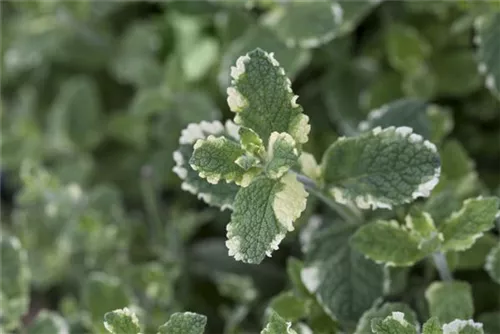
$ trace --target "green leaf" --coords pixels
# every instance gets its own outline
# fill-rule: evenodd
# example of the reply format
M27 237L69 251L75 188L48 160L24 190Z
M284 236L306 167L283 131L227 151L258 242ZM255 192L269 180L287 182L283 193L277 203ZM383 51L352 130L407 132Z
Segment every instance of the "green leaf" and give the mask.
M376 262L392 266L409 266L420 260L428 254L419 248L421 237L416 233L403 226L399 225L397 221L377 221L372 223L364 225L358 229L351 239L351 245L357 250Z
M455 281L451 282L435 282L430 285L425 292L425 297L429 305L429 311L431 316L436 317L442 322L445 323L452 321L455 319L468 319L472 318L474 310L471 286L466 282Z
M384 319L379 318L372 320L372 332L376 334L417 334L417 328L413 325L407 322L404 318L404 313L400 312L392 312L392 314Z
M217 137L211 135L204 139L198 139L193 147L194 151L189 161L190 166L193 170L197 171L199 176L205 179L211 184L215 184L219 183L220 179L225 179L227 183L234 181L236 184L244 187L248 185L255 173L248 172L243 168L239 166L236 162L245 152L238 143L223 136Z
M28 327L27 334L65 334L69 333L69 327L64 318L57 313L50 311L44 309L40 311L32 322Z
M348 240L355 230L354 226L331 223L330 227L311 231L311 237L303 239L305 256L305 266L301 273L302 281L309 291L315 295L319 303L331 317L337 319L344 325L349 325L353 326L364 312L371 307L375 300L383 294L383 283L384 277L383 268L350 247Z
M28 310L29 303L30 277L30 273L28 264L27 253L22 247L18 238L13 236L8 236L2 228L0 236L0 262L2 265L2 276L0 284L0 303L2 306L2 314L0 318L0 327L10 331L17 328L21 318Z
M460 251L470 248L478 238L482 236L484 232L492 228L495 217L498 213L499 199L495 197L479 197L472 199L468 199L464 201L462 207L458 212L454 212L439 228L444 237L443 250L447 251L452 250Z
M482 328L484 326L480 323L477 323L472 320L464 320L456 319L449 323L443 325L443 333L446 334L483 334L484 332Z
M260 263L266 255L271 256L272 251L278 249L278 245L285 236L287 231L294 230L293 223L305 209L306 205L307 193L294 174L288 173L282 179L274 180L263 177L258 177L253 180L248 187L241 188L234 201L234 207L230 222L227 227L227 240L226 244L229 250L229 255L238 260L249 263Z
M220 121L208 122L203 122L196 124L190 124L187 128L183 130L179 141L180 147L173 155L176 165L173 170L182 180L181 188L195 195L209 205L218 207L222 210L231 208L235 197L239 188L236 184L219 183L215 185L200 177L192 168L188 163L194 150L193 146L198 139L204 139L211 135L216 136L223 136L230 140L239 140L238 132L239 128L235 124L230 121L226 122L225 127Z
M268 307L273 310L277 313L283 318L287 321L295 322L305 317L308 313L311 306L311 300L296 296L292 291L287 291L281 293L273 298L270 303Z
M485 269L493 280L499 284L500 284L500 243L499 243L493 248L492 248L486 258Z
M295 141L289 134L273 132L270 137L267 154L267 163L265 169L267 176L273 179L277 179L281 177L297 163L298 159L298 152Z
M477 318L478 322L482 323L484 327L484 332L488 334L491 334L500 333L500 310L498 311L487 312L480 314Z
M119 309L109 312L104 315L104 325L107 331L113 334L139 334L141 330L138 318L134 313L127 308L122 308L124 309Z
M498 59L500 55L500 12L494 12L477 18L475 22L475 35L474 40L478 46L477 51L477 55L479 63L479 71L486 76L486 87L491 90L493 94L500 98L500 63Z
M390 208L394 205L398 205L410 202L419 197L427 197L439 180L440 170L439 157L433 144L425 140L419 135L412 133L412 129L407 127L391 127L384 129L378 127L368 132L352 138L340 138L328 148L323 157L322 164L326 188L339 203L347 204L353 201L359 208Z
M427 111L430 107L423 100L406 98L407 99L401 99L391 102L371 111L368 115L367 120L360 123L358 127L359 131L365 131L373 129L379 126L383 128L391 126L407 126L413 129L413 132L418 134L427 139L430 137L430 120Z
M292 323L291 322L287 322L281 317L276 312L272 311L268 322L266 326L261 332L261 334L297 334L291 327Z
M292 284L294 290L298 295L303 296L308 296L309 292L302 282L301 277L301 272L304 266L303 262L298 259L291 256L287 258L287 266L286 268L288 277Z
M260 156L264 154L265 150L262 140L253 130L245 127L240 127L239 131L241 147L246 151L255 156Z
M273 53L268 53L260 49L256 49L236 60L236 66L231 67L232 86L227 89L228 96L227 101L231 111L236 112L235 123L253 129L267 145L272 132L288 132L297 142L302 144L307 142L310 129L308 122L309 117L303 114L303 108L296 103L298 96L293 94L290 81L286 76L284 71L274 57Z
M431 105L427 110L427 114L430 120L431 124L431 130L430 141L434 143L438 143L442 142L445 137L452 131L454 127L454 123L452 115L451 110L448 108L439 107L435 105Z
M407 304L401 303L385 303L382 305L375 306L365 312L359 320L354 334L361 334L370 333L371 329L371 321L376 318L381 318L383 319L389 316L394 312L402 312L409 323L417 327L418 325L417 317L415 313Z
M392 67L400 72L407 73L414 72L425 60L429 55L431 51L431 47L428 41L424 37L420 35L418 30L411 26L399 23L395 23L388 26L385 37L385 41L388 60Z
M431 317L429 320L424 323L423 327L422 334L443 334L441 323L437 317Z
M172 314L169 320L163 325L158 328L158 334L203 334L207 322L207 318L203 315L195 313L189 312L182 313L176 313Z
M476 241L472 247L462 252L457 253L458 257L458 261L456 269L461 270L477 270L483 268L488 254L494 248L497 243L497 238L491 233L486 233Z

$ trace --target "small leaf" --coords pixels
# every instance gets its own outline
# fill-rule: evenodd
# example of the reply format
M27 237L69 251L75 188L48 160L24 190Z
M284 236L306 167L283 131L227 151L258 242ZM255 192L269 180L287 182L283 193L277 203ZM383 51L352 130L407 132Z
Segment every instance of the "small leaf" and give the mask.
M436 317L431 317L429 320L424 323L423 327L422 334L443 334L441 324L438 318Z
M207 322L207 318L203 315L195 313L189 312L185 312L183 313L176 313L172 314L169 320L163 325L158 328L158 334L203 334Z
M262 155L265 151L265 149L261 138L251 129L244 127L240 127L239 133L241 146L244 150L257 157Z
M453 118L451 112L448 108L439 107L435 105L431 105L427 110L427 114L430 120L431 124L431 130L430 141L435 143L439 143L452 131L454 127L454 123Z
M63 317L57 313L50 311L44 309L39 312L33 321L28 327L27 334L69 334L69 327Z
M231 221L227 226L227 240L226 244L229 250L229 255L238 260L249 263L260 263L266 255L271 256L272 251L278 249L279 244L288 231L294 230L293 223L305 209L307 194L302 184L297 180L294 174L289 173L279 180L274 180L263 177L258 177L253 180L248 187L239 189L234 202L234 210L231 216Z
M139 334L141 330L137 316L131 311L127 308L123 308L109 312L104 315L104 325L107 330L108 331L113 334Z
M196 195L206 203L212 206L220 207L223 210L231 207L239 188L236 184L219 183L215 185L200 177L197 172L192 169L188 162L192 156L194 143L199 139L204 139L211 135L216 136L223 136L231 140L239 140L238 132L239 128L235 124L230 121L226 122L225 127L220 121L208 122L204 121L198 124L190 124L187 128L183 130L179 140L180 148L172 154L177 165L172 169L183 181L181 187L184 190Z
M486 87L491 90L493 94L500 98L500 63L498 59L500 51L500 13L497 12L478 17L475 22L475 36L474 40L478 46L477 53L479 64L479 71L486 76Z
M306 152L302 152L300 156L298 161L302 172L304 175L312 179L312 180L319 181L319 180L321 176L321 169L316 160L312 154Z
M409 266L420 260L427 255L419 247L421 240L418 234L409 230L405 227L398 224L397 221L379 221L364 225L358 229L351 239L351 245L357 250L376 262L394 266Z
M449 322L455 319L467 319L472 318L474 310L471 286L467 282L454 281L452 282L435 282L430 285L425 292L425 297L429 305L429 311L431 316L436 317L442 322Z
M308 313L311 306L310 303L311 300L302 298L297 296L291 291L287 291L281 293L273 298L269 304L269 308L273 310L277 313L283 318L287 321L295 322L305 317Z
M284 71L274 57L273 53L268 53L260 49L256 49L237 60L236 65L231 68L232 86L227 89L229 108L236 113L235 123L253 129L267 145L272 132L287 132L299 143L307 142L310 129L308 116L304 115L302 107L296 103L298 96L293 94L290 81L286 76Z
M292 323L291 322L287 322L275 312L273 311L272 311L268 322L266 326L261 332L261 334L297 334L291 327Z
M413 325L407 322L404 318L404 313L400 312L392 312L392 314L384 319L379 318L377 319L373 319L371 328L373 333L378 334L417 334L417 328Z
M398 205L410 202L419 197L427 197L438 182L440 173L440 162L435 146L418 135L412 133L412 129L407 127L391 127L384 129L377 127L371 131L352 138L341 137L325 152L322 163L325 185L337 202L345 204L354 201L359 208L390 208L394 205Z
M482 334L484 333L483 329L483 325L481 323L477 323L472 320L464 320L456 319L449 323L443 325L443 334Z
M394 312L402 312L409 323L417 327L418 325L417 317L415 313L407 304L399 303L385 303L384 305L378 306L373 307L364 313L360 319L355 330L354 334L361 334L370 333L371 329L371 323L372 319L379 318L383 319L389 316Z
M273 132L270 137L267 154L267 164L265 168L267 174L270 178L275 179L279 178L285 174L292 167L298 162L298 151L296 147L295 141L289 134Z
M375 300L383 294L383 284L384 276L382 267L376 264L349 246L349 237L355 232L355 227L346 224L340 225L332 223L330 227L313 231L311 236L303 245L306 254L305 266L301 273L302 281L309 291L315 295L319 303L330 317L337 319L344 325L354 326L362 314L371 307Z
M499 284L500 284L500 243L499 243L493 248L492 248L486 258L485 269L493 280Z
M469 199L464 202L460 211L453 213L439 228L444 237L443 250L447 251L452 250L459 251L468 249L475 243L476 239L482 236L484 232L492 228L495 217L498 213L499 200L495 197L485 197L487 198L477 197L479 198Z
M395 23L389 25L385 39L388 60L392 67L400 72L414 72L425 60L431 52L431 47L428 41L418 33L420 32L412 26Z

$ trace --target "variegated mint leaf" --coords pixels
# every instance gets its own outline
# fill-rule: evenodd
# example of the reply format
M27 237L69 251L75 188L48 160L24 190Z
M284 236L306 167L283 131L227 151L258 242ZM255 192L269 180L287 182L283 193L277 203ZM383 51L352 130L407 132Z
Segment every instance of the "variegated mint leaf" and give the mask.
M482 234L493 227L495 217L499 212L499 199L496 197L479 197L465 200L461 208L458 212L454 212L444 223L438 227L444 238L443 250L448 251L452 250L456 251L460 251L468 249L475 243L476 239L482 236Z
M306 176L317 182L319 182L321 175L321 168L312 154L303 151L299 158L299 164L301 172Z
M485 269L493 280L499 284L500 284L500 243L498 243L495 247L491 249L486 258Z
M493 94L500 98L500 63L498 60L500 57L500 12L495 12L478 17L475 22L475 35L474 40L478 46L477 51L477 56L479 63L478 68L481 73L485 75L486 79L486 87L491 90Z
M267 324L263 330L262 329L261 334L297 334L296 331L291 328L292 324L291 322L288 322L275 312L271 310L271 314L270 316Z
M262 139L251 129L244 127L240 127L239 133L241 146L244 150L257 157L264 155L265 149Z
M364 209L373 208L390 208L394 205L408 203L419 197L427 197L438 182L440 173L440 162L435 145L425 140L419 135L412 133L412 129L408 127L391 127L383 129L379 127L353 138L340 137L324 154L322 164L325 186L337 202L345 204L353 202L359 207Z
M127 308L122 308L124 309L119 309L109 312L104 315L104 325L107 331L113 334L137 334L141 332L139 321L136 315L131 311Z
M281 133L273 132L270 136L267 153L267 163L265 169L266 174L272 179L276 179L281 177L297 163L298 159L298 152L295 141L288 133Z
M437 231L434 221L429 213L425 212L414 212L411 214L407 215L405 219L406 225L411 231L413 231L419 235L420 240L418 248L425 254L429 254L433 252L438 250L441 246L443 239L442 234Z
M421 240L420 236L416 233L403 226L399 225L397 221L378 221L364 225L358 229L351 239L351 245L357 250L369 258L378 263L384 263L391 266L410 266L423 258L428 254L419 248Z
M356 28L357 24L377 5L378 1L348 2L342 1L319 0L310 2L302 1L290 1L275 7L271 12L266 15L264 23L271 27L276 33L289 47L314 48L324 44L335 38L347 34Z
M392 312L392 314L384 319L380 318L372 320L371 328L373 333L378 334L417 334L417 328L413 325L408 322L404 319L404 313L400 312Z
M268 53L258 48L239 58L235 66L231 68L232 86L227 89L228 96L227 101L231 110L236 112L235 123L250 128L256 132L267 146L272 132L285 132L291 135L299 144L307 143L310 129L309 117L303 114L303 108L296 103L298 96L293 94L290 81L272 53Z
M198 172L199 176L206 179L210 184L217 184L221 179L225 179L228 183L234 181L236 184L244 187L248 185L252 179L259 170L250 169L246 170L236 163L238 159L242 158L245 152L240 146L240 144L223 136L217 137L211 135L204 139L198 139L195 144L193 153L189 161L191 168Z
M430 315L436 317L443 323L449 322L455 319L468 319L472 318L474 311L471 285L466 282L456 281L451 282L435 282L430 285L425 292L425 297L428 302Z
M408 98L394 101L384 105L374 110L369 113L367 119L359 124L358 129L360 131L367 131L379 127L385 128L390 126L394 126L398 127L403 126L411 127L414 133L421 135L426 139L429 139L430 135L431 125L429 117L427 113L428 105L425 101L418 99Z
M222 210L230 208L239 189L237 184L221 182L215 185L200 177L196 171L188 164L194 150L194 145L198 139L206 139L209 135L218 136L222 136L237 143L240 139L238 134L239 128L232 121L227 121L225 125L218 121L210 122L203 122L197 124L193 123L183 130L179 142L179 148L173 155L176 165L173 170L182 180L181 188L195 195L209 205L218 207Z
M360 319L355 330L354 334L363 334L371 332L371 322L373 319L380 318L384 319L389 316L393 314L393 312L402 312L408 322L416 327L419 325L416 314L407 304L399 303L386 303L380 306L378 305L366 311Z
M329 222L329 227L321 228L317 226L308 225L308 229L302 230L306 235L301 235L302 244L305 254L305 265L301 273L302 281L310 293L314 294L317 300L327 314L336 319L344 326L354 326L363 313L370 308L377 299L382 296L384 276L382 267L349 246L349 239L357 227L346 224L340 225ZM316 225L314 219L309 222Z
M303 186L291 172L280 179L275 180L260 176L255 178L248 187L241 188L235 199L231 221L227 226L227 240L226 244L229 250L229 255L240 261L257 264L261 262L266 256L270 256L273 251L277 249L279 244L288 231L294 230L293 222L300 217L306 206L306 200L308 195Z
M206 316L195 313L189 312L182 313L176 313L172 314L169 320L163 325L158 328L158 334L203 334L207 321Z
M443 334L441 323L437 317L431 317L429 320L424 323L422 331L422 334Z
M483 328L483 324L475 322L472 320L464 320L456 319L442 326L442 330L443 329L442 333L445 334L484 334ZM427 333L422 333L425 334Z
M46 310L44 309L39 312L35 318L30 324L27 329L26 334L68 334L70 333L68 324L62 316L55 312Z

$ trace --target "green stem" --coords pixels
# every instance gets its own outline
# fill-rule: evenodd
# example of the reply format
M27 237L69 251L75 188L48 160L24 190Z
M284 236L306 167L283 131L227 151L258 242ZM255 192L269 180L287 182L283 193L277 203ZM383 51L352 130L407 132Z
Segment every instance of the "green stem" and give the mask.
M440 251L433 253L432 256L435 266L438 271L440 278L444 281L452 281L453 277L448 265L447 260L444 254Z
M355 211L350 208L346 206L336 202L327 194L318 188L316 184L313 180L302 174L296 173L298 181L302 183L308 192L320 200L345 220L349 222L354 222L358 223L362 221L362 217L360 213Z

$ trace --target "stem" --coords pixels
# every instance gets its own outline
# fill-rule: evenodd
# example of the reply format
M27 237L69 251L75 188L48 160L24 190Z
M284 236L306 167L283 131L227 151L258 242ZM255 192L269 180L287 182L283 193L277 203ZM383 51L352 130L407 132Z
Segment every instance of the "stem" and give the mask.
M452 281L453 277L450 270L449 269L446 257L445 256L442 252L439 251L434 253L433 252L432 256L435 266L439 273L440 278L444 281Z
M314 181L306 176L296 172L297 180L303 184L308 192L320 200L340 216L345 220L351 222L358 222L362 220L361 215L353 210L346 206L336 202L329 197L326 193L319 189Z

